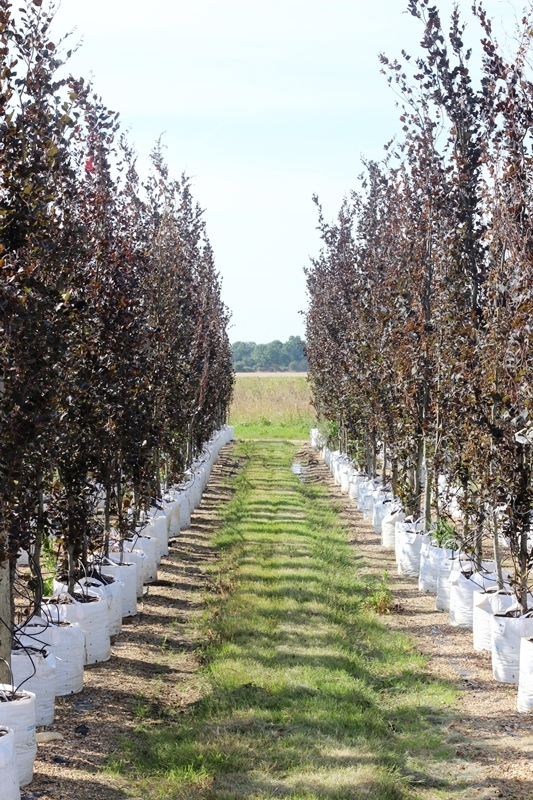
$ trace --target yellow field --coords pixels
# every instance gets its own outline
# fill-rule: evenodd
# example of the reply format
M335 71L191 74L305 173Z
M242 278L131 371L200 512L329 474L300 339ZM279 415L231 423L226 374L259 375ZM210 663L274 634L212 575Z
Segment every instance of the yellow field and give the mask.
M311 393L306 376L299 373L269 373L271 374L237 375L233 402L230 411L230 423L236 427L236 435L242 438L247 436L255 438L261 436L273 437L307 438L315 418L315 413L311 403Z

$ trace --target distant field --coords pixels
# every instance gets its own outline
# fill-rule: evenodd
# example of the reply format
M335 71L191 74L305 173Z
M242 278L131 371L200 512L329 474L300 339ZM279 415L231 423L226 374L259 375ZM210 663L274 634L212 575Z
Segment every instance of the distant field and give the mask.
M282 378L293 377L307 377L307 372L265 372L264 371L251 373L247 372L235 372L237 378L247 377L278 377Z
M234 425L237 438L270 438L307 439L315 418L314 409L311 404L311 394L305 373L246 373L237 374L235 388L234 398L230 412L230 423Z

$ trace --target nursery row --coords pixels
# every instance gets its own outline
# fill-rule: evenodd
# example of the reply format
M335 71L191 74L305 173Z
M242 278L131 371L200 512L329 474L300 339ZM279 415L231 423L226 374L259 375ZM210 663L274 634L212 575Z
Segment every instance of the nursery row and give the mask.
M108 556L96 551L89 556L87 574L76 581L73 595L62 581L54 580L53 595L42 599L39 613L15 628L11 665L11 684L0 684L0 782L3 800L20 800L19 787L31 783L36 749L35 727L51 725L54 719L55 697L81 692L83 686L84 666L108 660L110 656L110 637L121 633L122 619L137 614L137 598L142 597L143 587L157 579L157 569L162 557L168 554L168 542L189 526L191 512L198 506L221 448L233 438L233 428L225 427L216 433L204 449L203 454L188 474L187 484L168 489L159 504L151 509L137 535L123 541L114 530ZM19 569L23 571L25 559L23 552L19 558Z
M479 570L489 547L500 586L509 568L512 587L525 612L528 607L528 579L533 561L530 538L533 499L533 371L531 318L533 307L533 83L531 70L532 20L525 16L510 40L497 36L481 4L474 3L466 25L456 7L448 26L431 0L410 0L408 8L423 32L420 54L403 54L397 62L382 55L381 64L399 99L403 133L388 146L384 163L366 162L359 190L349 195L333 225L319 218L324 249L308 270L309 307L306 337L310 379L322 431L329 446L347 453L374 478L379 459L407 513L442 532L446 529Z
M89 574L91 553L99 552L111 559L117 543L137 533L171 486L182 483L214 433L225 424L234 381L227 328L230 316L221 298L221 285L202 215L186 177L171 179L158 142L152 154L150 174L144 181L137 175L135 155L120 129L119 121L84 80L67 75L68 50L65 38L54 34L54 0L25 0L16 11L8 0L0 0L2 82L0 88L0 126L2 138L0 233L0 619L0 671L7 682L5 663L10 660L13 621L40 611L51 559L59 553L58 576L73 596L78 582ZM20 548L28 553L30 578L16 581L15 564Z
M473 630L473 650L491 652L494 680L509 684L518 684L517 707L519 712L530 712L533 708L533 611L524 612L512 589L510 575L504 573L501 586L492 560L483 560L479 565L471 554L461 549L453 537L433 527L426 531L423 520L415 520L404 513L401 502L394 496L390 485L360 472L346 456L323 445L318 429L311 430L311 443L321 454L341 492L347 495L362 513L364 519L371 520L376 534L380 535L382 547L394 550L399 575L417 580L419 591L435 595L435 610L448 614L450 625ZM533 608L533 597L528 595L528 605ZM509 547L502 537L502 549Z

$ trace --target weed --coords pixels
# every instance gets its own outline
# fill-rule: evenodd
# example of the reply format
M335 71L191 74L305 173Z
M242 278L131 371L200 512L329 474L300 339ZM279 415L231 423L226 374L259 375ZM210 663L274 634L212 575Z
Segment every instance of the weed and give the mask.
M378 614L390 614L394 607L394 597L388 585L388 573L384 571L380 579L374 578L368 581L367 586L367 596L364 603L365 607L374 611Z

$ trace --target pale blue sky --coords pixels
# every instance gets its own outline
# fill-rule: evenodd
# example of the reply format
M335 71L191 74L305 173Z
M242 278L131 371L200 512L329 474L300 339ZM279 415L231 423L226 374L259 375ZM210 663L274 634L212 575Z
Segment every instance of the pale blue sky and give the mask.
M91 77L107 105L119 112L138 153L141 173L146 171L148 152L163 131L167 159L174 176L184 171L193 178L195 196L202 205L223 283L223 297L233 313L231 340L267 341L305 332L303 318L298 312L306 307L304 267L320 247L312 195L317 192L328 216L334 217L345 194L356 185L361 155L380 160L383 146L398 128L395 98L380 71L378 52L398 57L402 48L416 54L422 26L403 10L408 3L398 0L217 0L63 0L55 22L58 32L76 27L75 40L83 39L83 46L70 60L73 73ZM508 2L488 0L486 7L494 16L510 19ZM466 13L472 1L460 0ZM448 11L452 4L447 0L439 5Z

